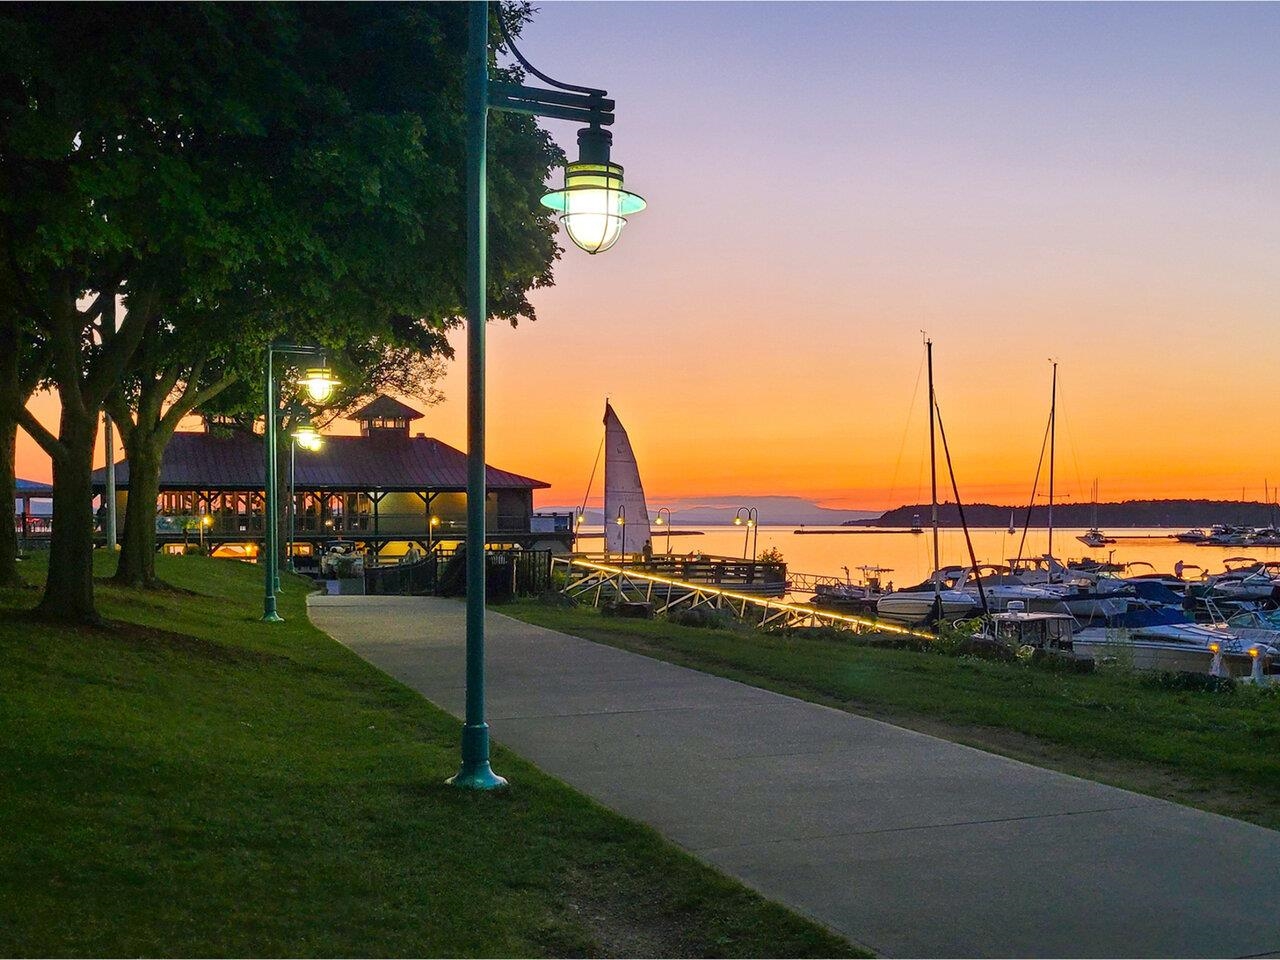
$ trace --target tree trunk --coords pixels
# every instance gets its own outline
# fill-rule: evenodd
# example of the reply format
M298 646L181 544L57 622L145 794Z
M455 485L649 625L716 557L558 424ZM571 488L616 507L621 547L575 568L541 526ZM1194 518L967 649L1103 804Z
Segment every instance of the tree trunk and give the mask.
M64 400L58 440L64 448L63 455L53 459L53 513L48 575L43 597L38 609L45 615L62 620L97 624L100 620L94 602L93 579L93 545L94 523L91 480L93 451L97 430L97 416L78 416Z
M129 465L129 483L120 553L113 581L126 586L150 588L156 584L155 564L156 542L155 529L163 442L154 434L135 426L125 447Z
M17 529L15 459L15 450L17 423L13 414L4 403L0 401L0 586L19 586L22 582L17 569L18 544Z
M22 583L17 570L18 542L16 528L16 475L15 452L18 408L22 403L19 363L19 349L16 318L0 317L0 586L16 586Z

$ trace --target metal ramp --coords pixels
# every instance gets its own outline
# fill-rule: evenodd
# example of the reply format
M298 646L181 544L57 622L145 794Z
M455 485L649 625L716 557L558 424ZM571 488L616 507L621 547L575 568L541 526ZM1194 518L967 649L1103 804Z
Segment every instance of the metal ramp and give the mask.
M597 607L603 602L634 602L651 604L656 615L676 610L706 608L728 611L744 623L763 628L829 627L857 633L889 633L932 640L933 634L867 618L837 613L813 607L686 582L633 570L621 566L580 559L552 556L553 581L563 576L562 595Z

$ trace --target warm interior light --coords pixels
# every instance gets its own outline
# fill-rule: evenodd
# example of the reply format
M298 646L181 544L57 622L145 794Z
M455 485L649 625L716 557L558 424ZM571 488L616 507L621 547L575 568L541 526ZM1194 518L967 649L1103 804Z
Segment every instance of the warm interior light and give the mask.
M307 370L299 382L305 389L308 395L314 402L321 403L328 399L340 383L328 367L315 367Z
M1215 642L1208 644L1208 648L1212 653L1217 654L1220 649L1220 645Z

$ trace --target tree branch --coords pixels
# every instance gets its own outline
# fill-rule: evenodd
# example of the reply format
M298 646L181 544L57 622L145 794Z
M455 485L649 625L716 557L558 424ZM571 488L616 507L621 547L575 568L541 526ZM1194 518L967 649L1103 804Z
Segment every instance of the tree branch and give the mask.
M59 462L65 462L68 457L68 451L64 444L41 424L24 405L18 411L18 422L23 428L51 458Z

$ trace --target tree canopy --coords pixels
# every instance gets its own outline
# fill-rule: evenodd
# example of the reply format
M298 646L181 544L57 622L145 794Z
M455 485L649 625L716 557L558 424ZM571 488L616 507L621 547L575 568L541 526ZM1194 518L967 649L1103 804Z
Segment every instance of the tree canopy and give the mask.
M44 608L91 619L89 470L99 410L105 403L128 410L126 449L149 436L151 460L172 431L164 415L256 375L265 343L280 336L386 360L438 354L447 346L442 333L461 317L465 263L462 64L467 19L462 4L12 5L0 9L0 245L12 282L16 315L49 355L46 383L61 395L63 414L56 435L19 410L18 417L55 460L54 559L69 572L50 576ZM490 301L494 317L533 318L528 291L549 281L557 253L550 216L537 202L559 151L529 117L495 116L490 135L491 216ZM506 12L518 24L527 7Z

